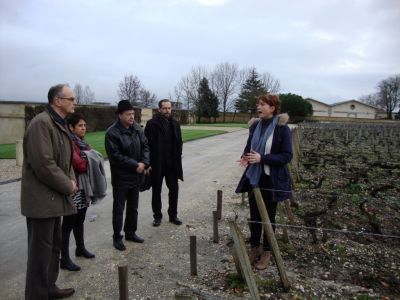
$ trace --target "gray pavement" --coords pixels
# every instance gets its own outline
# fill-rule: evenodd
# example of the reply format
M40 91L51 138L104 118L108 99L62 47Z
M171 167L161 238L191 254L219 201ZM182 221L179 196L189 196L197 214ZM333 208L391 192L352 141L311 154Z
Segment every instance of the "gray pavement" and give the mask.
M130 283L130 290L134 290L138 297L150 293L154 284L160 299L164 299L168 293L169 287L162 288L158 283L174 285L182 272L176 263L167 261L158 262L163 253L163 248L168 249L176 244L174 238L188 235L187 228L198 226L204 222L204 216L199 211L211 210L210 196L216 194L216 189L222 189L227 184L239 179L242 170L237 167L236 161L239 157L244 146L247 135L247 129L190 142L184 144L183 162L185 182L180 183L180 190L179 215L186 225L178 226L169 223L164 219L162 225L158 228L152 228L151 195L151 190L140 194L138 234L145 238L145 244L126 243L127 251L119 252L112 248L112 228L111 224L112 196L108 161L106 167L108 178L108 185L107 196L99 203L89 208L85 225L85 237L87 248L96 254L96 258L92 260L76 258L73 252L75 244L71 235L71 250L72 258L83 267L80 272L69 272L61 270L58 283L61 287L71 286L76 288L77 292L72 299L82 299L88 297L107 299L117 299L118 289L116 283L116 266L123 263L136 266L138 272L148 272L149 266L157 266L162 265L162 270L158 277L141 281L140 275L135 283ZM27 252L27 239L25 218L20 214L20 181L0 186L0 279L0 299L23 299ZM165 187L163 191L163 212L165 217L167 205ZM188 249L177 249L177 254L187 258Z

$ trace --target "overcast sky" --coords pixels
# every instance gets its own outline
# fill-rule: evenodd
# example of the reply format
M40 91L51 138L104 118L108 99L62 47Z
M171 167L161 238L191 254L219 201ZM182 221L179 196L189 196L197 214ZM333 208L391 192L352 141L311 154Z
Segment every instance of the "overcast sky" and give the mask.
M225 62L236 63L240 68L255 67L259 73L268 72L281 83L281 92L290 92L329 103L358 98L362 95L374 92L377 82L400 72L400 0L309 0L298 1L280 0L235 0L81 0L0 0L0 100L47 101L46 97L49 87L57 83L69 83L72 87L77 83L90 86L98 101L114 103L119 100L117 92L119 83L127 73L136 75L145 87L155 93L159 99L168 97L183 75L188 74L192 66L204 66L211 69L217 64Z

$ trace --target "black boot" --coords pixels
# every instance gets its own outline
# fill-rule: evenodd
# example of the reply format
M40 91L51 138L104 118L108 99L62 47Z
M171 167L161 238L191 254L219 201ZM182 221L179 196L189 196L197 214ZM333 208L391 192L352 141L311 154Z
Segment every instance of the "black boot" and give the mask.
M76 248L75 255L78 257L82 256L86 258L93 258L96 256L90 252L85 248L84 241L84 228L83 224L79 224L81 225L75 227L74 230L73 230L76 242Z
M71 271L79 271L81 268L77 265L72 262L69 255L69 247L70 231L66 232L62 230L62 243L61 252L60 267L61 269L65 269Z

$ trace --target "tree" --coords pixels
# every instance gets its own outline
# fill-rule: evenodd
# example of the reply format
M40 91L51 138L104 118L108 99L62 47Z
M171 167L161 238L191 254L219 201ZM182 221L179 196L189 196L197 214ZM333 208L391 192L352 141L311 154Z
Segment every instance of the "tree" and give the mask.
M373 94L364 95L359 97L359 100L364 103L368 105L370 105L376 107L382 108L381 105L380 100L379 93L371 93Z
M81 84L80 83L76 83L78 84L75 84L74 89L73 89L75 97L77 104L81 104L82 103L83 95L83 89Z
M229 102L232 98L236 91L238 84L238 80L239 72L238 68L236 64L231 64L227 62L216 65L214 70L211 74L211 83L212 89L219 99L220 101L219 105L222 110L223 114L223 122L225 122L225 118L226 112L229 107Z
M257 100L260 95L267 94L267 91L255 68L251 68L249 72L246 80L241 89L241 91L235 103L235 109L240 112L247 112L251 113L256 110L256 106Z
M281 103L281 112L285 112L289 114L291 116L299 116L303 117L306 116L310 116L314 113L313 112L312 104L305 100L302 96L290 93L286 93L288 94L281 94L279 95Z
M379 102L386 111L389 119L392 119L392 113L395 108L400 104L400 74L398 75L392 76L386 79L379 82L377 88L378 88Z
M139 92L140 102L141 100L141 106L147 108L152 108L156 106L156 104L157 98L155 94L144 88L141 88Z
M280 82L279 80L274 78L271 74L267 73L263 73L261 76L261 80L263 84L265 89L266 89L267 93L272 94L277 94L280 90Z
M74 87L74 93L77 104L89 104L95 101L95 95L93 91L92 92L90 88L87 84L84 89L80 83L76 83Z
M137 76L131 74L129 75L125 75L123 80L119 83L119 89L118 93L120 100L128 100L133 106L137 106L139 103L139 94L141 87L141 83Z
M197 103L196 109L198 116L210 118L213 117L215 118L218 117L218 103L219 105L218 98L212 90L211 92L207 78L203 77L203 78L200 82L199 91L198 89L199 96L199 100Z
M86 85L83 91L82 100L82 104L89 104L95 101L95 95L93 91L91 91L90 87L87 85Z
M186 110L190 110L196 107L197 103L199 100L199 90L200 82L203 77L207 77L208 71L204 67L200 66L196 66L191 69L190 73L181 78L181 79L175 88L175 93L178 98L183 98L186 103Z

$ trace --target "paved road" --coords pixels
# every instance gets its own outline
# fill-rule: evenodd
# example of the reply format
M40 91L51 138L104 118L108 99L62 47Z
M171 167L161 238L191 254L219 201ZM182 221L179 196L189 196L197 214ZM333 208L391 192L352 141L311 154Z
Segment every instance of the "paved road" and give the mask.
M111 275L106 272L115 271L115 265L126 261L140 267L145 259L150 261L138 269L137 272L146 272L148 265L153 265L152 258L162 254L163 248L169 242L173 243L173 236L187 235L187 226L176 226L165 221L156 229L151 226L152 219L151 204L151 191L141 193L139 209L139 225L138 234L142 235L146 240L142 245L127 243L127 250L122 253L112 249L112 229L111 222L112 200L111 184L109 184L107 197L100 203L89 208L85 228L87 248L96 253L96 258L90 261L79 258L77 262L82 266L82 271L78 272L60 271L59 283L60 287L73 286L78 288L74 299L79 299L90 296L101 295L106 299L117 298L117 288L105 283L110 281L110 275L115 281L115 273ZM247 135L247 130L238 131L195 141L184 144L183 164L185 181L180 185L180 193L179 214L186 225L191 224L196 226L204 221L198 211L207 208L211 209L215 199L210 200L210 192L213 196L219 188L236 179L241 172L235 162L239 157L244 145ZM0 185L0 279L0 299L21 299L23 294L26 266L27 240L25 218L21 216L19 206L20 182ZM162 266L166 274L159 278L154 278L154 286L161 280L165 282L172 276L180 276L174 264L169 265L166 261ZM151 283L148 278L140 287L140 278L136 281L134 289L141 295L139 291L151 288ZM188 249L177 249L177 256L181 250L183 256L187 256ZM97 269L88 271L95 264ZM109 167L107 162L106 168L109 175ZM168 241L162 239L166 237L171 237ZM74 250L74 242L71 237L72 244ZM163 212L167 214L164 207Z

